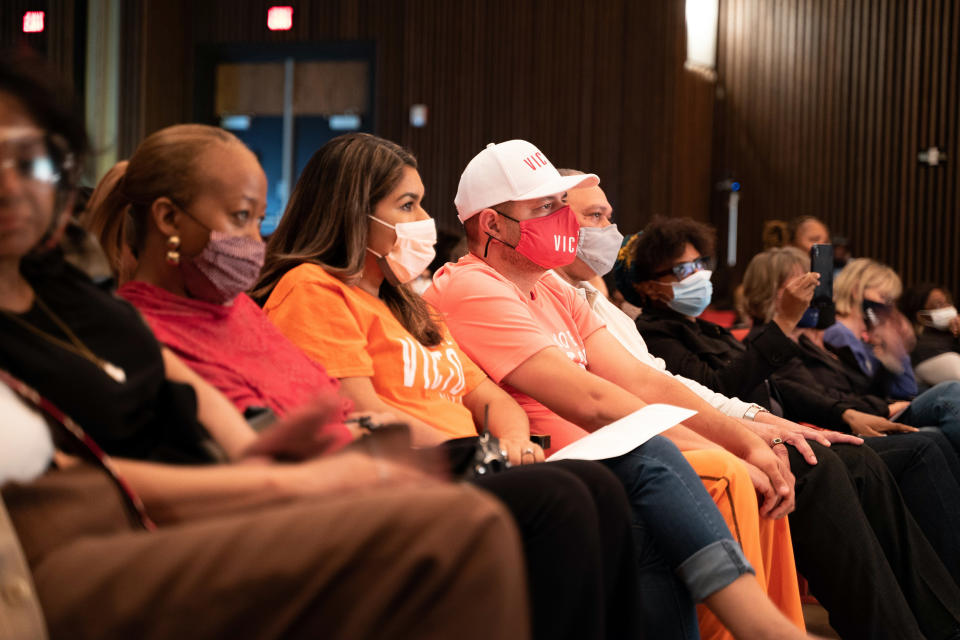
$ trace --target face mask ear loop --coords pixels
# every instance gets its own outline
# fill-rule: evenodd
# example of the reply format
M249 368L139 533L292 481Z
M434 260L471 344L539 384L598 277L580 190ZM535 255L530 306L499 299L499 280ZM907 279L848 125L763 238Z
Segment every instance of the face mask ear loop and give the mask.
M396 226L378 218L372 214L368 214L368 217L377 222L391 229L395 230Z
M485 232L488 237L484 250L483 257L487 258L488 251L490 244L492 240L496 240L502 244L512 249L516 249L516 245L510 245L502 240L491 235ZM519 226L519 221L512 217L497 210L490 209L499 215L517 223Z
M494 238L490 234L486 234L488 235L488 240L486 241L484 250L483 255L484 258L487 258L488 250L491 242Z
M196 224L206 230L210 235L214 230L199 220L178 201L169 196L166 197L174 204L174 206L188 218ZM209 241L209 235L208 236L208 243Z

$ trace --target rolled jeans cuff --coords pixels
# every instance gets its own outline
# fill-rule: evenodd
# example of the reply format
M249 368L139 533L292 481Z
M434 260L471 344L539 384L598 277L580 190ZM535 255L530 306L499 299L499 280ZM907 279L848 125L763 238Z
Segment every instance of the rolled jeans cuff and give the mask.
M755 571L746 559L740 546L733 539L721 539L704 547L685 560L676 570L677 575L687 588L694 602L701 602L715 592L725 587L747 572L755 575Z

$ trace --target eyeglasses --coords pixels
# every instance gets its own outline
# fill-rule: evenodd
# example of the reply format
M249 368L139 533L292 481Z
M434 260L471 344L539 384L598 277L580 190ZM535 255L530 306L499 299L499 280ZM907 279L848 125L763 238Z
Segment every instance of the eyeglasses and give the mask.
M675 275L678 280L682 280L697 272L709 269L711 264L710 257L700 257L690 261L681 263L674 265L668 269L653 274L653 278L658 278L672 274Z
M73 157L64 141L55 136L39 135L25 138L19 138L5 141L0 138L0 170L14 169L21 178L47 184L58 184L73 168Z

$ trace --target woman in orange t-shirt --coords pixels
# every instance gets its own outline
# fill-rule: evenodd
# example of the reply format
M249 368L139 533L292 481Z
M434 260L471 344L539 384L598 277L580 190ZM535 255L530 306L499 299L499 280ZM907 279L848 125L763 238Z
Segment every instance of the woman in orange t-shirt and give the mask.
M433 221L419 204L424 189L412 157L400 147L371 136L345 136L334 142L346 150L341 154L364 179L350 184L327 185L333 170L318 163L307 165L280 225L269 240L266 261L253 297L266 300L263 310L285 335L341 382L343 392L352 399L359 410L390 412L410 425L415 445L430 446L451 438L477 436L478 427L487 423L514 465L544 461L543 450L529 439L529 423L525 412L460 350L439 318L403 283L420 275L432 259L436 236ZM358 156L377 148L380 155L372 159L376 176L360 164ZM356 224L363 215L357 211L370 211L364 224ZM390 148L396 156L390 161L385 150Z

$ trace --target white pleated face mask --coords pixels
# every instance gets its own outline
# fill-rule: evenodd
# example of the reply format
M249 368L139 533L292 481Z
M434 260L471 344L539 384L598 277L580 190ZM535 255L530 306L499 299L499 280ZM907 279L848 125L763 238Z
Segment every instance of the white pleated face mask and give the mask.
M418 277L429 265L435 257L435 246L437 239L435 220L428 218L423 220L390 224L370 214L371 219L394 230L397 237L393 248L385 255L378 254L367 246L367 250L378 258L385 277L394 285L407 283Z
M957 308L952 306L942 308L929 310L924 310L920 312L921 318L927 325L938 329L945 330L949 328L953 319L957 317L958 313Z
M623 239L623 235L619 233L616 223L603 227L580 227L577 255L593 272L600 276L606 275L614 267Z

